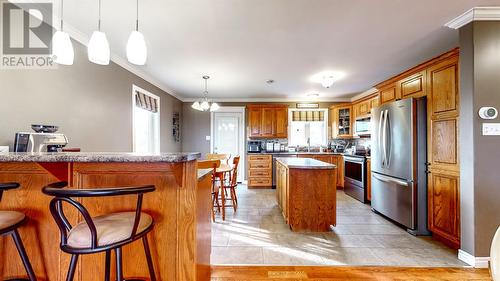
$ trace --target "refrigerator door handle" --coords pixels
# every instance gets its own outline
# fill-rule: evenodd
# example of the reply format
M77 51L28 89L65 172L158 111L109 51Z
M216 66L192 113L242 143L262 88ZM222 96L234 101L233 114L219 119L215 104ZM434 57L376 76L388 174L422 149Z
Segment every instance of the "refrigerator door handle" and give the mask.
M406 187L408 186L408 182L401 180L393 178L386 176L381 175L373 173L372 175L377 179L384 182L390 182L395 183L402 186Z
M384 113L385 111L382 110L380 113L379 123L378 130L378 140L379 150L382 151L383 144L382 143L382 128ZM382 167L384 167L385 162L384 155L382 158Z
M387 149L386 145L387 139L387 120L388 110L385 110L384 116L383 131L382 135L383 153L384 164L386 168L388 167L387 158Z
M391 141L392 135L387 136L388 132L390 135L390 129L389 127L391 123L390 124L389 115L389 111L386 111L385 118L385 122L384 126L385 130L385 134L384 135L386 139L386 141L384 141L385 150L386 158L385 156L386 167L389 168L390 164L390 153L391 153L390 149L392 144ZM387 141L389 142L389 146L387 145Z

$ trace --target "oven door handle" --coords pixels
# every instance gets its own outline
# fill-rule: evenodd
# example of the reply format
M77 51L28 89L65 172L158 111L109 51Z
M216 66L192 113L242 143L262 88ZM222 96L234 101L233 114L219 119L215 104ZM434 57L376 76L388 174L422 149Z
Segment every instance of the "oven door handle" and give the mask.
M372 174L374 178L375 178L379 180L384 182L388 182L395 183L401 186L408 187L408 182L406 181L401 180L393 178L390 177L377 174Z

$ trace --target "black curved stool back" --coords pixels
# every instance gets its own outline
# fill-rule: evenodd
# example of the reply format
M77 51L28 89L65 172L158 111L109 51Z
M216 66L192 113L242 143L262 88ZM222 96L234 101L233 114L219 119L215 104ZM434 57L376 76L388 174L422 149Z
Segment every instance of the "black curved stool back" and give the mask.
M35 281L36 279L34 272L17 229L27 220L23 214L16 212L8 212L14 217L9 224L6 224L4 228L0 228L0 236L10 235L13 239L26 271L28 275L29 279L9 279L14 281L17 280L26 280ZM17 183L0 183L0 202L4 191L17 188L21 185ZM0 225L2 225L1 221Z
M151 217L141 211L142 207L143 195L155 190L155 186L97 188L91 189L73 189L67 188L67 182L59 182L47 186L42 189L43 193L54 197L50 203L50 211L60 231L61 237L60 246L61 250L72 255L66 281L73 280L79 255L106 252L105 267L105 280L110 281L111 251L114 250L116 258L116 280L121 281L125 280L123 276L122 259L122 247L142 238L151 281L156 281L155 273L147 238L147 234L153 229L154 223ZM137 195L136 211L129 212L114 213L96 217L92 217L84 206L73 198L95 197L124 196L122 195ZM83 216L83 221L74 226L71 225L64 213L63 202L75 208ZM114 227L127 227L125 232L121 231L122 235L114 233L105 232ZM123 223L123 218L128 219L128 225ZM118 221L112 222L118 217ZM73 239L75 236L80 239Z

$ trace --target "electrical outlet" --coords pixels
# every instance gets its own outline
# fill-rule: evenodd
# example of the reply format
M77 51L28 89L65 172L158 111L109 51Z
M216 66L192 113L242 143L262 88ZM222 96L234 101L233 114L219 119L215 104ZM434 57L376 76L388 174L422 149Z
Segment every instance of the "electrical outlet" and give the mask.
M482 132L484 136L500 136L500 123L483 123L483 128Z
M211 140L211 136L206 136L206 141L210 141Z

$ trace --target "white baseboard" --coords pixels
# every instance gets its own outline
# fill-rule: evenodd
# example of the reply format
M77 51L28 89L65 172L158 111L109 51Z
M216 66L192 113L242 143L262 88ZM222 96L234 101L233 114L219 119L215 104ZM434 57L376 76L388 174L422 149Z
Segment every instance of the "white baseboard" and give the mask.
M489 266L490 257L476 257L462 250L458 250L458 259L466 263L475 268L488 268Z

